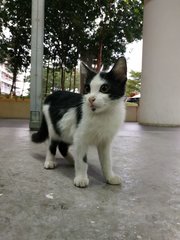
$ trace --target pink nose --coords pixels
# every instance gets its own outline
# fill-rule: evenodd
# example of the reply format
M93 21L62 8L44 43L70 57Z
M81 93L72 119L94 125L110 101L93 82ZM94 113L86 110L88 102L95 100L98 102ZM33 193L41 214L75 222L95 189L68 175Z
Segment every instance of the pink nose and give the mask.
M92 105L93 103L96 99L96 98L92 96L88 98L88 100Z

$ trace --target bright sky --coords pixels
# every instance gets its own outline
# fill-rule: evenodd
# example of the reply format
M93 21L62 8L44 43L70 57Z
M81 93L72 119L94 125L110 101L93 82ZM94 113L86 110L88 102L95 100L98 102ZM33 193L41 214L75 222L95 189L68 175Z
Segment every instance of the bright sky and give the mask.
M127 60L128 73L132 70L134 71L141 72L142 64L142 46L143 42L141 39L140 41L136 41L132 43L127 45L127 49L125 55L125 56Z

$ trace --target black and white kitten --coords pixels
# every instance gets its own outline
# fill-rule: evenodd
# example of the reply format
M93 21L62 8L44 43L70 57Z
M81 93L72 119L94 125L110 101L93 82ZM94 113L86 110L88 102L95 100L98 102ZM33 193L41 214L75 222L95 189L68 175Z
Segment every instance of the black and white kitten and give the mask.
M113 138L121 124L123 123L125 116L124 96L127 77L126 78L127 72L126 59L121 56L109 72L101 72L97 73L88 68L85 64L82 63L82 68L86 78L84 86L84 95L63 91L57 91L47 97L43 106L43 113L42 122L39 131L32 135L32 141L36 143L44 142L48 137L49 141L49 145L44 165L45 169L51 169L56 167L55 155L57 147L63 156L75 164L75 173L74 184L78 187L86 187L89 183L87 172L88 167L86 155L89 146L94 144L97 148L103 173L108 184L120 184L121 182L119 176L113 173L110 152L110 146ZM72 144L74 144L75 154L74 159L68 151L68 147Z

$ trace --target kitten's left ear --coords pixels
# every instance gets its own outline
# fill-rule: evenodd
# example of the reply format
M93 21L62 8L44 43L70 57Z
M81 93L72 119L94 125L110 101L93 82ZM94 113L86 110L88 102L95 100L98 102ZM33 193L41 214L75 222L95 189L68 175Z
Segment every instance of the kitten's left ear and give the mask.
M111 70L112 73L118 78L126 78L127 76L127 65L125 57L124 58L123 56L119 58L117 62L116 62Z
M81 73L85 76L85 79L91 78L97 74L97 73L90 68L83 62L81 62L80 69Z

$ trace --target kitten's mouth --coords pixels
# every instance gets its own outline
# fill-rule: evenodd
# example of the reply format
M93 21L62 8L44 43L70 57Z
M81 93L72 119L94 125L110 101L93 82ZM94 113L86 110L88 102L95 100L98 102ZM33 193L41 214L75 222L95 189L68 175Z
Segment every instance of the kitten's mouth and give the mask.
M94 111L97 109L95 107L91 107L91 110Z
M93 112L96 110L96 107L92 104L91 103L90 107Z

